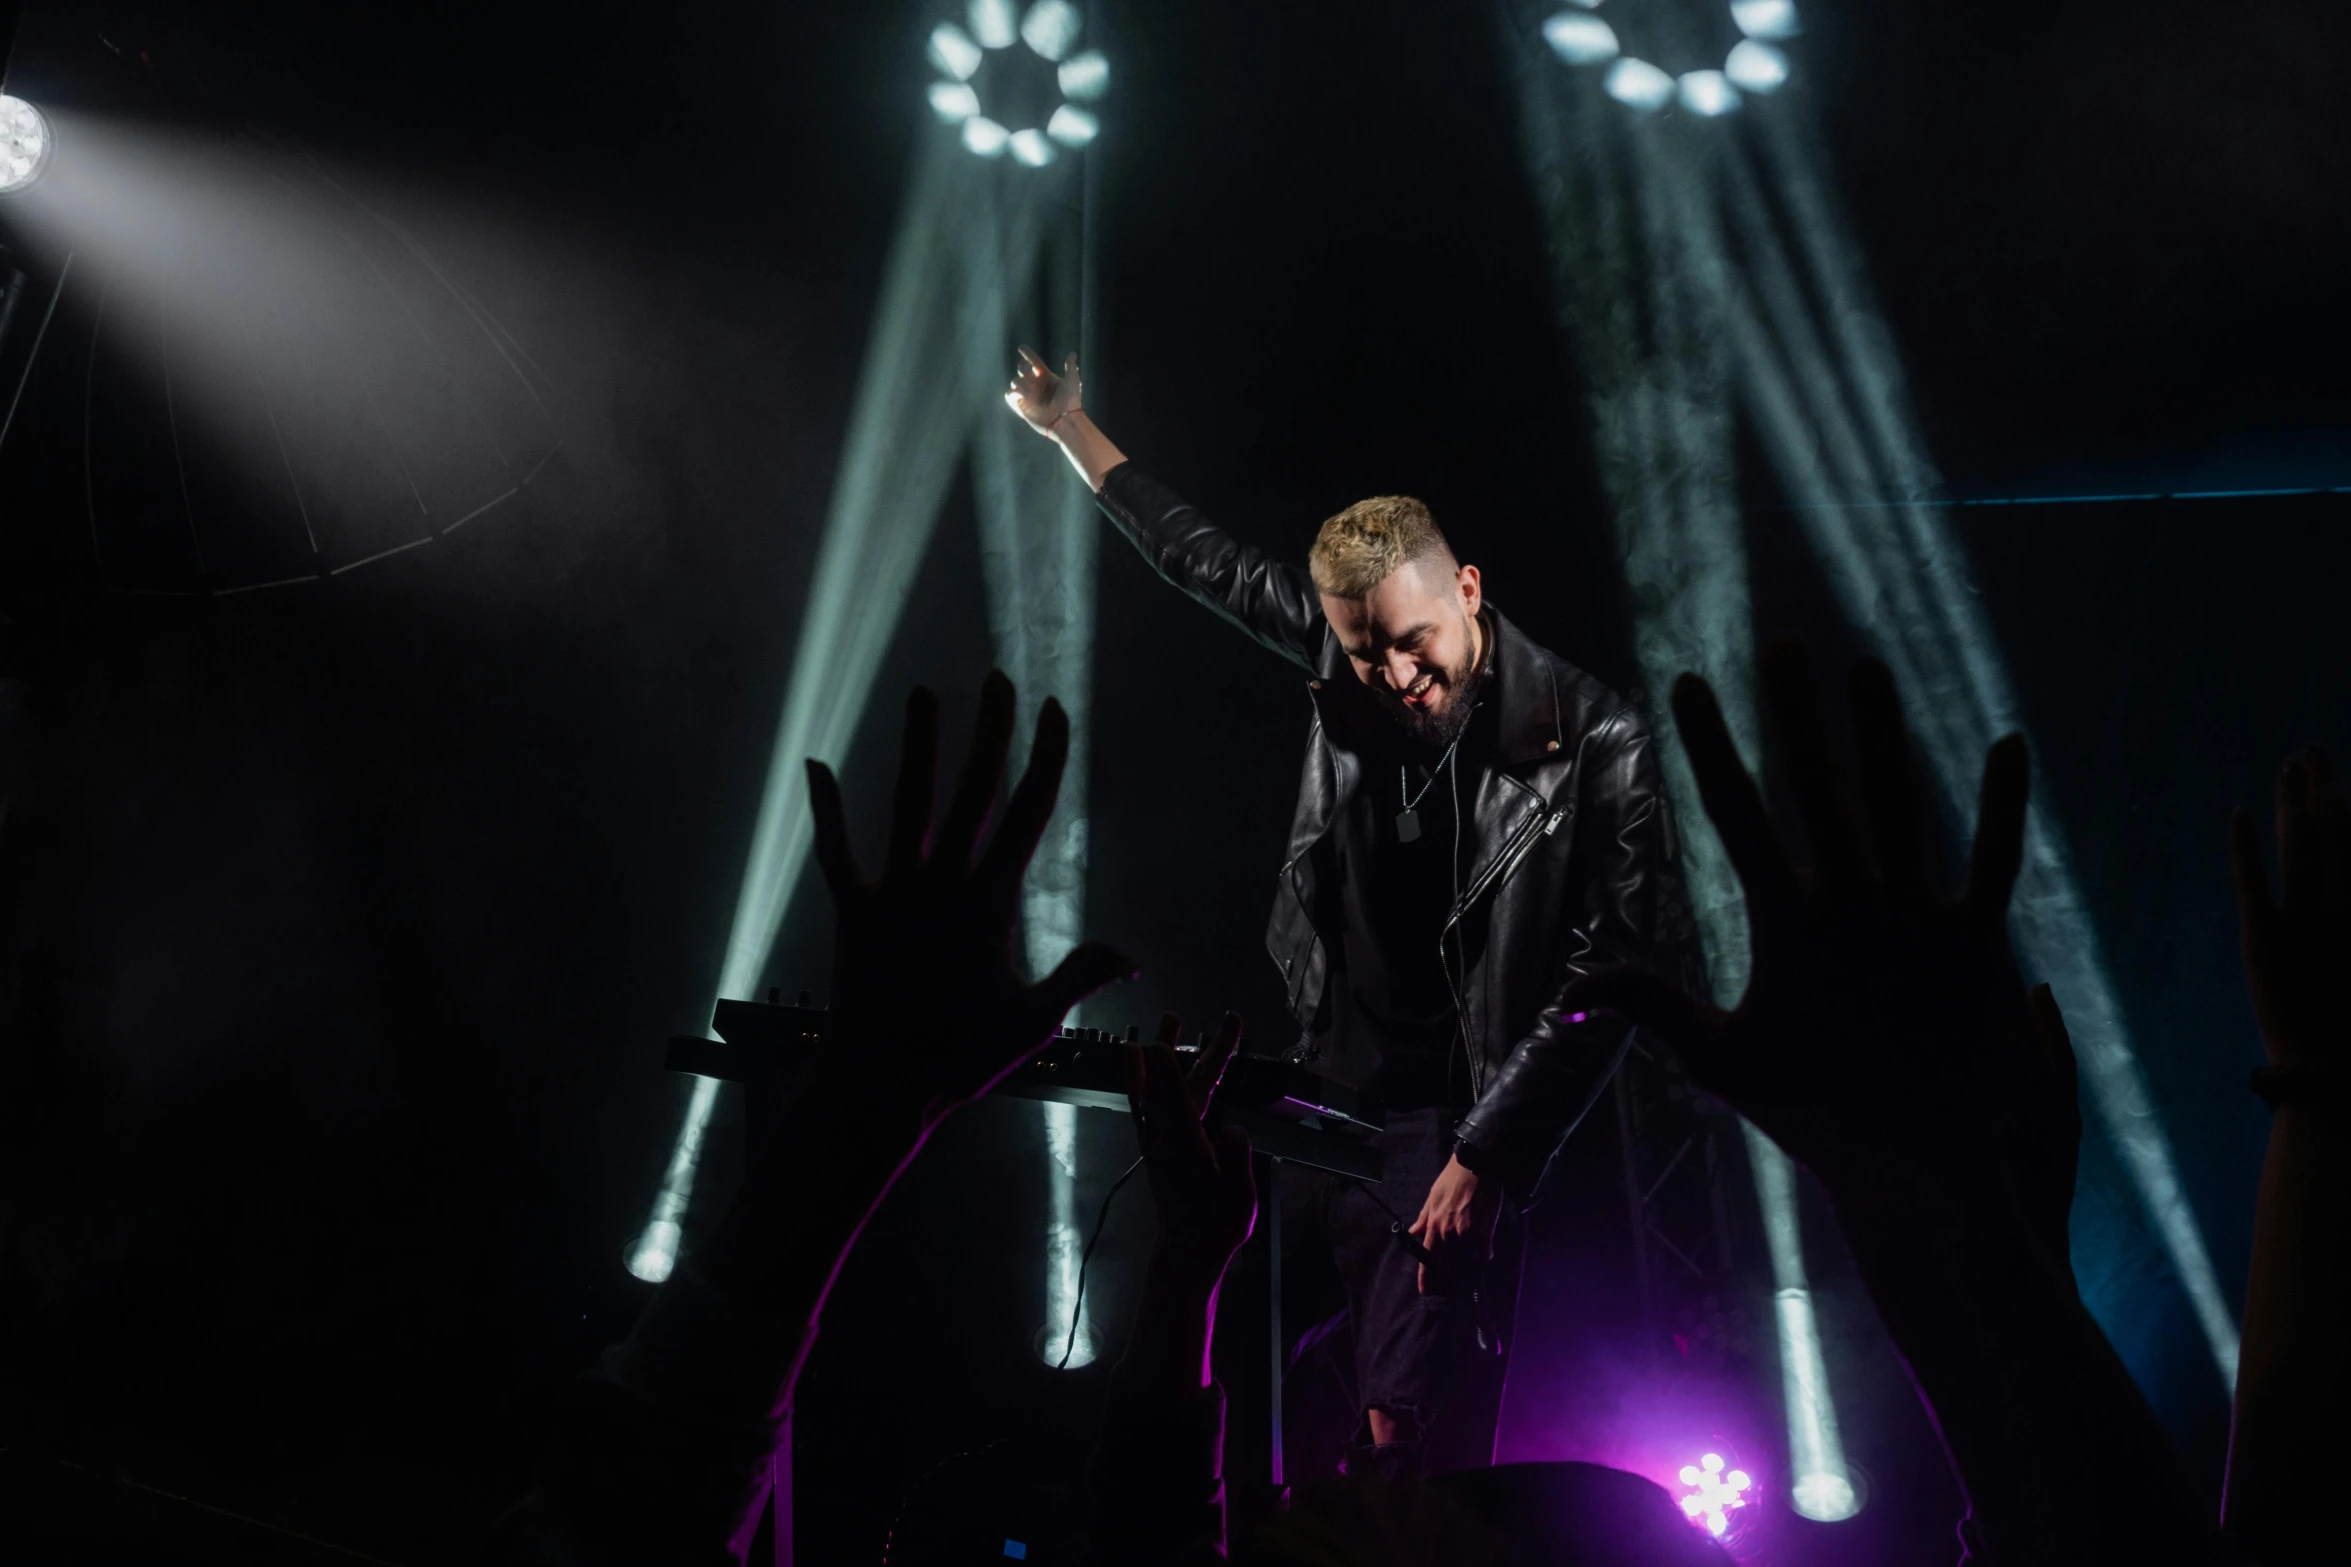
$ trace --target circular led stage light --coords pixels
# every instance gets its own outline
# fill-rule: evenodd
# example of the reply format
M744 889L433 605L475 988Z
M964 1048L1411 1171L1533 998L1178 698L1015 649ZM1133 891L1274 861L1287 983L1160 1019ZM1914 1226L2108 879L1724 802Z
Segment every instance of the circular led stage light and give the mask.
M1693 1488L1678 1501L1686 1516L1716 1537L1724 1535L1730 1526L1730 1513L1747 1506L1746 1495L1754 1482L1743 1470L1727 1469L1721 1455L1708 1453L1696 1464L1683 1466L1678 1477L1683 1485Z
M1573 0L1576 8L1559 12L1543 23L1542 34L1549 47L1569 66L1608 65L1602 89L1618 101L1642 112L1654 112L1677 100L1685 110L1702 117L1719 117L1739 108L1743 95L1767 95L1783 85L1791 72L1788 56L1774 41L1794 37L1800 30L1795 0L1730 0L1731 19L1743 37L1728 53L1720 69L1690 70L1677 77L1651 62L1624 53L1615 30L1596 13L1604 0Z
M928 87L928 103L943 122L960 126L964 146L979 157L1006 156L1027 167L1042 167L1055 161L1061 148L1083 148L1099 134L1100 122L1088 105L1107 93L1110 65L1099 49L1073 52L1083 26L1079 10L1067 0L1036 0L1023 11L1011 0L970 0L963 25L944 20L929 34L927 56L941 76ZM984 71L992 78L1011 66L1024 66L1050 83L1059 100L1040 124L1015 128L1004 121L1027 115L983 104L980 78Z
M27 100L0 93L0 196L17 192L33 184L45 170L53 148L53 136L45 117Z

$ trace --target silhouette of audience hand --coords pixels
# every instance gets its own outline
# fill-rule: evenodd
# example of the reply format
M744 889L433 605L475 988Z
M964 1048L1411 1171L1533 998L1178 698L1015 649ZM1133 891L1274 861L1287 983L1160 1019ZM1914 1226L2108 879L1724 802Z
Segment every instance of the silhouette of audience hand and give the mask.
M2346 1035L2351 1033L2351 815L2325 752L2313 747L2281 768L2276 787L2277 846L2282 875L2282 897L2273 901L2253 818L2240 809L2233 820L2233 854L2245 968L2269 1064L2280 1071L2341 1070L2347 1054Z
M971 747L946 813L933 824L938 743L938 700L919 687L909 696L886 862L878 880L864 880L851 850L839 783L824 763L807 763L817 859L836 907L836 952L828 1038L789 1109L699 1260L702 1271L738 1299L784 1322L814 1314L864 1218L945 1114L981 1095L1043 1045L1073 1004L1135 968L1128 958L1096 942L1077 947L1045 980L1024 984L1013 963L1025 867L1053 811L1068 752L1068 721L1058 703L1048 699L1039 714L1028 767L982 843L1005 771L1016 693L1000 671L984 681Z
M2342 1077L2351 1022L2344 993L2351 970L2351 816L2326 755L2314 748L2284 765L2276 785L2277 840L2283 895L2273 900L2252 820L2240 810L2232 826L2245 969L2267 1060L2253 1084L2275 1108L2256 1205L2224 1505L2226 1532L2249 1560L2262 1564L2320 1560L2340 1549L2329 1519L2307 1505L2307 1454L2331 1441L2351 1385L2351 1355L2339 1328L2351 1286L2351 1143L2345 1136Z
M807 765L818 862L836 908L837 940L828 1053L843 1067L879 1075L921 1104L924 1125L982 1094L1042 1046L1072 1006L1105 985L1133 974L1133 961L1099 942L1076 947L1046 978L1028 985L1016 973L1013 954L1024 871L1053 813L1069 749L1069 720L1058 702L1049 698L1039 712L1027 770L996 818L993 836L980 844L1004 774L1014 717L1015 691L1002 672L991 672L983 686L971 748L945 815L932 826L938 741L938 699L919 687L909 697L886 862L879 880L864 881L850 846L840 786L830 768L812 758Z
M1569 1006L1619 1012L1673 1047L1696 1082L1736 1107L1820 1179L1849 1222L1857 1209L1898 1209L1910 1225L1948 1216L1951 1205L2000 1200L2052 1261L2063 1266L2080 1128L2071 1045L2046 986L2028 997L2009 947L2005 916L2022 857L2029 767L2022 737L2006 736L1987 753L1971 870L1958 897L1941 896L1929 875L1929 816L1891 676L1874 660L1857 665L1851 678L1861 813L1849 807L1804 651L1783 643L1765 652L1761 685L1814 862L1799 872L1737 752L1711 688L1692 675L1677 682L1672 705L1707 811L1743 884L1752 935L1752 981L1735 1010L1709 1007L1658 976L1628 970L1593 976L1569 996Z
M1216 1089L1241 1037L1241 1021L1229 1013L1186 1072L1173 1048L1180 1031L1180 1018L1163 1013L1156 1044L1127 1046L1128 1099L1157 1213L1154 1264L1214 1284L1254 1229L1255 1192L1246 1133L1229 1126L1212 1136L1203 1123Z
M609 1349L587 1378L534 1492L501 1522L489 1559L517 1564L736 1561L766 1501L776 1443L829 1294L861 1232L944 1114L983 1093L1041 1046L1075 1002L1134 966L1096 943L1078 948L1044 981L1022 983L1012 961L1022 876L1053 810L1068 752L1068 721L1056 702L1043 704L1027 769L982 845L1004 774L1015 708L1012 685L997 671L984 682L971 750L944 816L933 826L939 704L926 690L910 697L885 870L875 882L862 878L850 848L840 788L830 768L808 763L816 856L835 902L837 943L831 1033L712 1233L680 1258L625 1340Z
M1127 1347L1113 1375L1094 1467L1097 1501L1094 1559L1142 1564L1222 1562L1225 1520L1221 1464L1223 1397L1209 1364L1219 1289L1227 1265L1255 1226L1256 1196L1247 1137L1234 1127L1212 1136L1202 1122L1242 1032L1238 1018L1228 1014L1186 1072L1173 1048L1181 1022L1172 1012L1162 1016L1156 1044L1126 1047L1128 1098L1158 1217L1154 1242Z

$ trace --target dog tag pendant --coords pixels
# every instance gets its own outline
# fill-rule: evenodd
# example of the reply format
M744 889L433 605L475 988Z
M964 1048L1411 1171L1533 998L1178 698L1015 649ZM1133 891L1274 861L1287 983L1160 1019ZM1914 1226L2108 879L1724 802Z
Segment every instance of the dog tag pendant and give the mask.
M1408 844L1416 841L1422 833L1416 810L1406 809L1396 817L1395 824L1399 842Z

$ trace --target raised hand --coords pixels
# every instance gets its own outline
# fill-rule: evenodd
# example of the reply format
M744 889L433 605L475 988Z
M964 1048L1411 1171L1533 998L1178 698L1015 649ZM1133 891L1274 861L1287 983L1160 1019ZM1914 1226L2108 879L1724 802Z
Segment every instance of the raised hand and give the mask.
M2351 1358L2339 1327L2351 1296L2351 1140L2345 1137L2341 1075L2351 1049L2351 816L2326 756L2314 748L2284 765L2275 787L2282 896L2273 900L2252 821L2239 811L2233 833L2245 968L2268 1061L2255 1083L2276 1107L2256 1202L2224 1505L2225 1526L2250 1562L2263 1564L2322 1560L2339 1548L2324 1515L2307 1507L2307 1453L2330 1442L2351 1385Z
M2282 767L2276 785L2277 844L2282 873L2282 899L2273 901L2253 820L2240 809L2233 823L2233 853L2245 967L2270 1067L2282 1070L2339 1070L2351 1052L2345 1036L2351 1035L2351 816L2325 753L2314 747Z
M939 710L935 696L918 688L909 699L886 864L879 881L864 881L850 849L839 784L830 769L813 759L807 764L818 861L838 914L832 1024L835 1058L887 1079L897 1094L920 1107L924 1124L982 1094L1041 1047L1075 1003L1135 969L1130 959L1096 942L1077 947L1045 980L1025 984L1015 972L1013 954L1023 873L1055 807L1069 744L1068 717L1050 698L1039 713L1027 771L998 816L991 840L980 846L1003 777L1013 722L1015 692L1002 672L991 672L984 683L970 752L944 817L932 827Z
M1987 754L1971 873L1958 898L1940 897L1927 876L1929 807L1920 790L1891 676L1875 661L1857 666L1851 683L1869 853L1844 793L1805 654L1790 644L1766 652L1762 686L1815 863L1798 872L1737 753L1711 689L1691 675L1676 683L1673 708L1708 812L1743 883L1752 931L1752 979L1747 993L1730 1013L1700 1003L1660 978L1632 971L1596 976L1570 995L1568 1005L1617 1011L1674 1047L1695 1081L1735 1106L1821 1179L1843 1214L1863 1206L1919 1216L1997 1194L2053 1263L2061 1266L2079 1132L2072 1056L2053 999L2028 1000L2008 945L2005 912L2021 864L2028 783L2025 744L2012 734Z
M1127 1047L1128 1097L1159 1220L1153 1264L1213 1285L1254 1227L1255 1191L1246 1134L1228 1126L1212 1139L1202 1123L1220 1079L1241 1038L1241 1021L1228 1013L1213 1039L1201 1051L1187 1074L1172 1049L1180 1030L1180 1018L1170 1012L1161 1018L1157 1044Z
M1039 432L1052 436L1065 418L1083 410L1081 377L1075 352L1068 355L1059 376L1049 369L1035 351L1024 345L1017 350L1021 362L1005 396L1008 406Z

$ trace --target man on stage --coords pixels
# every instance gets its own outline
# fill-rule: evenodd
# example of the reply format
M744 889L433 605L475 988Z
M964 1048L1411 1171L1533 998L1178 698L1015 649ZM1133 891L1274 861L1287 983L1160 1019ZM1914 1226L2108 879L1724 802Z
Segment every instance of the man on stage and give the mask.
M1086 416L1074 355L1057 376L1026 348L1007 403L1069 456L1110 518L1165 578L1309 673L1316 715L1268 938L1303 1034L1289 1058L1376 1095L1389 1107L1382 1182L1284 1181L1286 1233L1307 1236L1336 1270L1354 1332L1355 1430L1348 1468L1390 1477L1491 1463L1518 1280L1516 1207L1530 1199L1556 1150L1608 1081L1629 1041L1622 1025L1564 1018L1555 1004L1567 982L1600 966L1655 960L1670 842L1649 730L1628 703L1518 631L1486 601L1478 568L1458 563L1423 504L1402 496L1366 499L1324 523L1304 570L1241 544L1127 460ZM1400 1220L1432 1266L1393 1232Z

